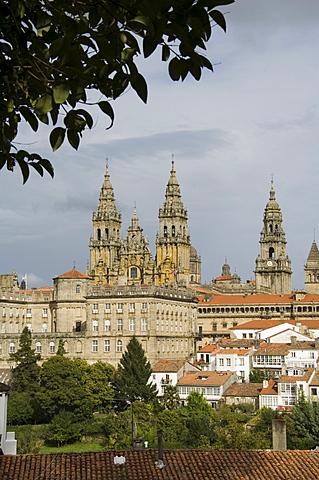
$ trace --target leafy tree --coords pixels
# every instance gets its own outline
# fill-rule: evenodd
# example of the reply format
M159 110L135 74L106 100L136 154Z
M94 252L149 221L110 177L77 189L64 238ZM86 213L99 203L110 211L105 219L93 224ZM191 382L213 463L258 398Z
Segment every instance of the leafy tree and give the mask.
M123 94L128 88L132 88L146 104L148 94L146 81L138 69L136 58L143 52L144 58L150 57L160 46L162 61L168 62L168 71L172 81L184 80L189 73L199 81L203 67L213 71L212 64L205 55L199 53L199 49L205 50L211 35L211 21L226 30L224 15L215 7L231 3L235 0L166 0L159 2L152 0L127 0L119 2L102 0L60 0L56 2L48 2L41 0L2 0L0 7L0 66L2 74L0 80L1 107L0 112L1 135L0 140L0 169L5 165L12 171L17 163L21 167L24 183L28 178L30 165L42 176L46 170L53 177L52 164L38 154L16 149L15 142L21 121L25 121L33 131L38 131L39 123L56 126L50 133L50 143L53 151L57 150L66 138L71 146L77 150L84 130L92 128L94 123L92 116L83 106L95 103L109 119L111 128L114 121L114 113L111 102Z
M293 423L295 434L293 440L294 444L293 448L304 449L309 449L313 448L319 444L319 403L307 401L302 395L298 401L297 405L294 406L290 415L290 418Z
M249 382L254 383L262 383L264 379L265 380L269 380L271 378L272 374L272 372L268 370L262 371L264 370L258 369L252 369L249 375Z
M63 410L67 412L72 412L78 421L86 420L92 416L94 406L90 398L90 391L87 386L87 378L88 366L85 361L78 359L72 360L66 357L57 355L44 362L42 366L40 385L40 389L37 395L37 398L42 409L44 420L51 421L53 417Z
M175 409L179 406L181 402L177 387L171 385L167 385L165 389L165 391L162 400L163 405L169 410Z
M64 340L60 338L59 340L58 347L56 354L57 356L61 356L65 355L66 351L64 347L65 340L64 342Z
M7 420L9 424L20 425L26 424L32 421L34 414L33 400L30 394L26 392L18 391L11 391L9 396L7 414Z
M36 354L34 349L32 349L32 333L26 326L20 335L19 346L18 350L14 353L10 354L10 356L18 365L13 369L12 374L13 379L12 384L12 389L25 392L34 392L38 387L41 367L37 363L41 358L40 354Z
M122 357L114 376L113 383L117 398L123 400L126 404L139 400L148 403L154 398L155 398L157 393L155 385L150 383L150 378L152 371L150 363L147 359L144 351L139 341L133 336L128 343L127 348Z
M113 406L114 390L111 386L111 382L113 378L114 374L114 367L106 363L99 361L91 365L88 365L87 374L87 386L89 391L90 399L92 403L94 411L103 412L109 409Z
M63 410L54 416L51 422L50 427L47 432L46 439L52 441L56 443L58 447L66 443L78 440L80 438L82 431L82 424L78 422L75 416L72 412Z
M191 415L210 416L212 413L212 408L208 403L204 396L200 393L196 391L192 391L186 400L187 403L185 409L187 415Z

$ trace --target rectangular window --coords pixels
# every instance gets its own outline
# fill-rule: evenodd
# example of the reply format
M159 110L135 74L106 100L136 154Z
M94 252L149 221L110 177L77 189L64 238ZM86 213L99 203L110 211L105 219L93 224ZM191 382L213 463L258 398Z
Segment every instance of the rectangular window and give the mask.
M93 320L92 325L92 330L95 332L99 331L98 330L98 322L97 320Z
M79 294L81 289L80 285L76 285L76 294Z
M143 312L147 312L147 303L142 303L141 311Z
M118 319L117 322L117 327L118 331L122 331L123 329L123 319Z
M129 311L130 313L134 313L135 311L135 303L130 303L129 306Z
M15 345L12 341L9 346L9 353L15 353Z
M29 308L27 308L26 311L26 316L27 318L31 318L32 316L32 310Z
M131 331L135 331L135 318L130 318L129 321L129 330Z
M104 343L104 351L106 352L110 352L110 340L105 340Z
M144 319L141 319L141 330L143 331L147 331L148 327L148 322L146 318L142 318Z
M117 312L119 313L123 313L123 303L118 303L117 306Z
M36 353L40 354L42 350L41 344L42 343L38 342L36 344Z
M48 318L48 309L47 308L43 308L42 311L42 317L46 318L47 316Z
M43 323L42 326L42 333L46 333L47 331L47 323Z
M2 316L5 317L6 315L6 311L4 306L2 309Z
M105 313L111 313L111 305L110 303L106 303L105 309Z
M50 353L53 353L51 354L55 353L55 346L54 342L50 342L49 349Z
M98 311L98 304L93 304L93 308L92 312L95 314L98 313L99 309Z
M232 359L228 358L226 360L226 366L229 367L231 366L231 360Z
M13 312L12 308L10 308L9 313L9 317L13 318L11 317L13 317Z
M239 365L242 366L244 365L244 358L239 358Z
M110 331L111 329L111 322L108 318L106 321L105 319L105 331Z
M98 352L98 342L97 340L93 340L92 343L92 352Z
M219 359L219 364L220 366L224 366L224 359L222 358Z
M245 372L244 371L240 371L240 377L244 377L243 378L245 377Z
M245 340L247 338L247 334L246 333L242 333L244 334L242 335Z

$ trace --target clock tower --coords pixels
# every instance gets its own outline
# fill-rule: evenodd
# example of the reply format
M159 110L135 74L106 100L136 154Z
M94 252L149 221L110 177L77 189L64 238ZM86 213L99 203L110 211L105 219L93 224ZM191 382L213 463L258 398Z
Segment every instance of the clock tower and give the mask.
M286 254L286 243L285 234L282 227L282 213L276 198L273 181L272 180L269 200L265 208L263 221L264 225L260 239L261 252L256 259L256 267L255 271L256 287L257 293L282 294L291 294L291 261Z

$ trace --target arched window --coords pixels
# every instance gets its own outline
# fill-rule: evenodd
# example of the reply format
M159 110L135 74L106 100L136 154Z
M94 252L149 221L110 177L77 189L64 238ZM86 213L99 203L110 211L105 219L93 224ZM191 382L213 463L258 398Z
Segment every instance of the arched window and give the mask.
M172 235L174 238L175 234L175 227L173 224L172 229Z
M9 353L15 353L15 344L14 342L10 342L9 347Z
M100 240L101 240L101 230L99 229L97 229L97 239Z
M76 285L76 292L78 295L81 291L81 287L78 283L78 285Z
M109 236L109 231L107 227L105 230L105 235L107 240Z
M49 347L49 352L53 354L54 352L55 354L55 346L54 342L50 342Z
M138 271L137 267L131 267L130 270L130 278L132 278L136 279L138 276Z
M269 258L274 258L274 249L275 248L271 247L269 249Z
M118 340L116 346L116 351L118 352L122 352L122 341L120 340Z
M42 347L40 342L37 342L36 345L36 353L40 354L42 350Z
M271 223L269 226L269 232L272 233L273 231L273 226Z
M164 237L167 237L167 226L164 226Z

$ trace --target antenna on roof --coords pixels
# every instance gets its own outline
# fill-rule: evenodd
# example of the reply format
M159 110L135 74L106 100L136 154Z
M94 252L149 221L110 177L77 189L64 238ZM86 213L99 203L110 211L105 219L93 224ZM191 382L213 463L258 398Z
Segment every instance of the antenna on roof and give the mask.
M315 237L315 227L314 229L314 244L316 240Z
M75 271L75 262L74 260L73 268Z

